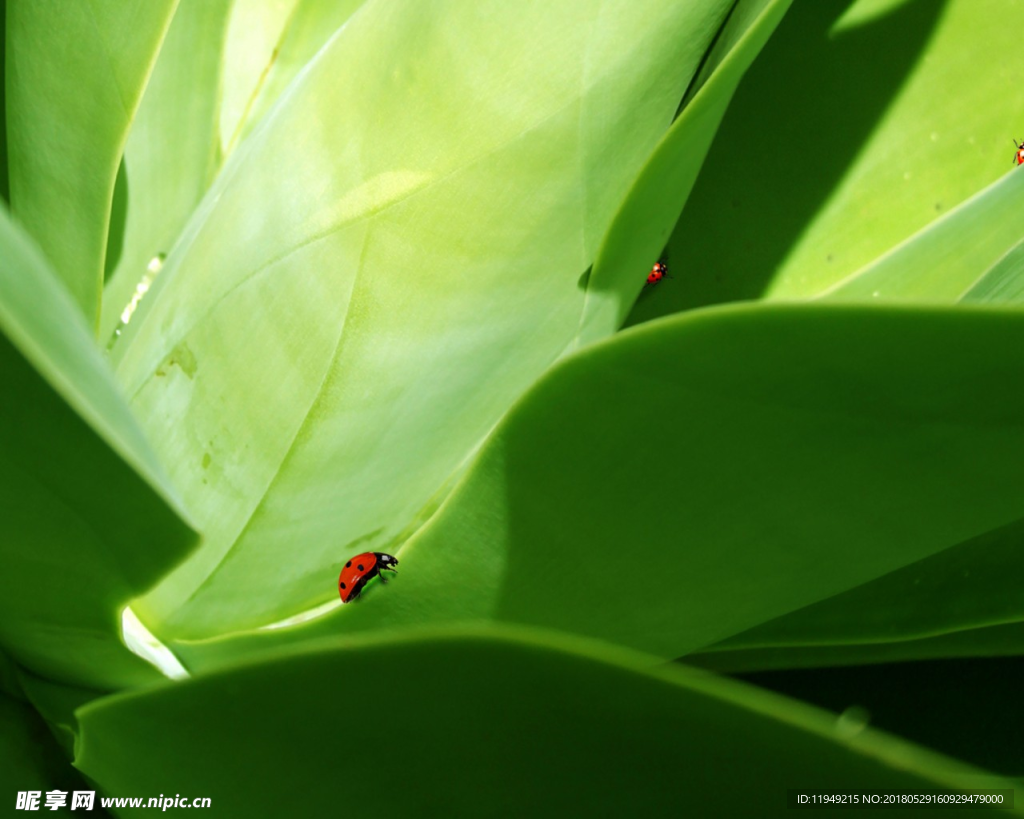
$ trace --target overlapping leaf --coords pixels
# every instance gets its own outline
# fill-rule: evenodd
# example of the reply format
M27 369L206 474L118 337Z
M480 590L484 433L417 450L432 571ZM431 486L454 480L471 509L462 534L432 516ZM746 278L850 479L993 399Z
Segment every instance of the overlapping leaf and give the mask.
M19 792L35 791L39 793L36 810L45 807L45 792L54 789L62 790L67 794L88 788L83 778L67 764L65 756L50 734L45 723L29 705L4 694L0 694L0 786L5 794L6 803L13 812ZM101 816L107 815L105 811L96 811Z
M223 48L228 15L232 5L229 0L186 0L178 7L128 136L122 172L124 220L114 228L120 231L117 259L110 248L107 266L111 271L104 289L100 339L105 345L123 318L130 319L139 299L145 295L159 267L218 170L221 162L219 120Z
M628 322L635 323L695 306L748 298L800 298L818 295L866 267L1013 169L1011 137L1023 135L1024 88L1011 80L1020 67L1016 31L1024 22L1024 9L1010 0L930 2L926 0L888 0L850 3L842 0L795 4L739 88L668 248L675 275L682 278L640 300ZM958 254L971 254L971 236L956 244L954 231L951 256L940 266L948 272ZM948 301L960 294L918 290L911 297ZM1000 230L1013 213L993 213L993 230ZM887 287L874 286L865 295L886 294Z
M0 403L0 542L5 570L0 575L0 643L15 660L43 676L104 690L155 678L157 672L125 648L120 639L120 607L153 584L190 549L195 537L180 515L177 501L91 338L85 322L33 244L4 214L0 214L0 245L5 264L0 265L0 369L3 386Z
M587 283L587 298L577 337L578 344L599 338L620 327L645 280L642 274L656 260L669 237L690 192L722 118L741 79L787 11L791 0L744 0L736 4L727 23L688 94L682 112L641 173L610 226Z
M460 3L424 6L378 1L360 11L317 55L279 104L232 155L113 354L133 406L208 538L207 547L137 608L164 633L200 638L271 622L331 598L338 564L353 549L394 547L509 404L570 342L578 324L584 294L578 283L618 203L663 131L730 3L649 1L601 6L537 3L484 9Z
M1024 521L1019 520L910 565L877 580L749 630L712 647L699 661L717 668L741 669L795 667L903 660L930 657L955 656L1015 653L1013 640L1024 620L1024 603L1019 592L1024 576L1020 558L1024 544ZM1016 653L1024 651L1024 642L1017 636Z
M433 520L401 553L401 576L386 589L301 626L176 647L196 669L317 634L439 620L495 619L540 624L676 657L872 580L1024 516L1016 475L1024 452L1024 379L1024 315L994 310L881 309L817 305L722 308L666 320L595 346L558 366L523 399L495 431L464 481Z
M93 328L98 327L109 218L116 175L129 126L178 0L88 0L69 4L55 0L9 0L7 7L6 52L6 119L11 203L12 211L36 240Z

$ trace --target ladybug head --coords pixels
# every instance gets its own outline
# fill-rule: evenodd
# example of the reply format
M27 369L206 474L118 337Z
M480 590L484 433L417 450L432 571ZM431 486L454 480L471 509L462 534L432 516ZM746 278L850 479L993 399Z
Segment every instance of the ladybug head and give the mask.
M396 557L382 553L375 553L378 560L378 569L383 570L396 571L395 567L397 566L399 561Z

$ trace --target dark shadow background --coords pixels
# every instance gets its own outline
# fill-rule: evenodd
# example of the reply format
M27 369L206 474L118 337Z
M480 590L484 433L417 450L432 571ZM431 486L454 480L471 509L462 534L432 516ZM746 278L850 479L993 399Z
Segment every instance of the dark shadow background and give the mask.
M871 725L995 773L1018 777L1024 773L1024 744L1021 740L1024 723L1024 699L1021 695L1021 682L1024 678L1024 657L1004 657L921 661L853 667L761 672L734 677L839 713L851 706L861 706L869 712Z

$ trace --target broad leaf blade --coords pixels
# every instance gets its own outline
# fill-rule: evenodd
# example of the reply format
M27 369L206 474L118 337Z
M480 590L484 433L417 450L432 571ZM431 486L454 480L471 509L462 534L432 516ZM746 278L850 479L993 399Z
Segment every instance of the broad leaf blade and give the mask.
M12 211L43 250L92 327L98 327L108 226L114 183L128 128L178 0L85 0L68 4L57 0L10 0L7 5L6 90L7 133Z
M0 438L0 524L5 568L0 578L0 640L11 657L39 675L89 687L112 688L156 677L154 670L124 647L120 640L120 607L150 586L189 550L195 537L181 515L176 499L72 302L34 246L5 216L0 215L0 246L6 263L0 267L0 362L4 388L0 396L0 421L6 433Z
M711 309L648 325L581 352L549 372L498 426L460 486L431 521L401 552L400 578L386 588L363 592L369 598L299 626L176 647L195 668L319 634L441 620L497 619L532 623L593 636L673 658L882 576L1024 516L1017 478L1024 451L1024 352L1024 317L1011 311L778 305Z
M1012 784L870 728L846 731L835 716L750 686L677 668L654 672L641 670L652 659L544 633L462 631L332 645L171 685L93 702L78 712L83 730L75 764L109 793L159 793L170 776L182 793L209 795L216 810L226 816L311 815L338 806L338 769L352 782L378 782L385 764L389 785L369 791L361 803L363 810L379 816L443 815L474 816L511 812L526 815L722 815L724 793L736 815L785 815L785 787L912 791L985 787L1012 788ZM161 737L144 756L132 750L151 737ZM203 732L194 730L196 713L204 714Z
M114 353L133 406L208 538L207 547L135 609L166 636L203 637L276 621L333 598L337 568L351 550L394 548L511 402L567 347L578 325L584 295L577 283L622 196L662 132L729 4L652 1L600 6L540 3L481 11L463 3L423 6L377 1L354 17L316 58L262 126L234 152ZM621 117L624 103L643 101L636 116ZM360 83L337 82L358 72Z

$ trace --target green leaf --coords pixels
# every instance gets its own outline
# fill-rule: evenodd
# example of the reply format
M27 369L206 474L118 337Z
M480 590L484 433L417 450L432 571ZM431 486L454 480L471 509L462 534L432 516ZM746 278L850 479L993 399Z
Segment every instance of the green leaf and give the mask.
M96 688L112 688L157 677L153 668L129 652L120 641L120 607L152 584L187 552L194 540L171 489L94 344L82 317L33 244L4 214L0 214L0 250L5 261L0 267L0 423L6 434L0 437L0 546L5 567L0 576L0 643L16 661L42 676Z
M104 696L110 692L65 685L38 677L20 668L18 674L19 689L22 694L48 724L51 733L69 760L74 757L74 745L78 730L78 723L75 713L76 709L95 699ZM150 675L149 683L160 680L159 675Z
M6 34L7 0L0 0L0 110L3 114L4 127L0 129L0 197L8 207L10 202L6 113L7 108L6 101Z
M737 647L729 648L725 642L685 657L688 664L726 673L742 673L788 669L821 668L937 659L1020 656L1024 651L1024 623L1016 622L908 640L819 645Z
M619 328L645 282L645 276L666 243L693 186L720 123L739 82L789 8L791 0L743 0L736 5L688 96L693 95L642 171L616 215L601 246L587 285L587 299L577 338L580 345L598 339Z
M245 117L235 128L231 137L235 144L245 137L264 118L297 75L334 34L363 4L366 0L297 0L281 31L276 46L267 61L254 92L248 101ZM262 49L254 49L257 53L262 53Z
M201 643L174 645L194 669L321 634L435 621L491 619L529 623L594 636L672 659L861 584L1024 516L1017 478L1024 451L1024 378L1024 316L1011 311L814 305L722 307L688 314L619 335L560 364L538 383L495 430L464 480L428 525L400 553L400 578L385 589L370 588L364 599L301 625Z
M995 280L986 285L981 284L1018 244L1024 231L1016 214L1024 207L1024 174L1010 172L994 184L862 270L820 294L831 299L862 300L876 298L945 302L958 301L976 286L991 287ZM1005 274L997 272L995 276L1000 279ZM980 299L990 301L1002 299Z
M815 653L808 649L821 648L820 656L831 665L859 662L867 645L871 656L890 662L921 657L922 640L969 631L976 634L987 626L1024 622L1024 603L1020 596L1021 572L1019 568L1021 546L1024 542L1024 520L1018 520L907 566L884 577L736 635L709 649L713 652L757 652L754 657L771 657L773 662L785 668L789 654L794 656L793 665L806 666ZM979 656L991 653L991 647L984 639L973 642ZM733 664L743 662L739 658L722 661ZM844 660L844 649L849 649L850 659ZM1006 644L1001 642L999 653L1006 652Z
M1014 785L894 737L751 686L678 667L647 671L652 658L543 632L462 630L323 645L307 651L174 684L95 701L77 712L83 729L75 765L110 794L166 792L168 780L183 794L210 796L212 807L225 816L314 815L341 802L349 809L380 816L442 815L475 816L511 812L533 816L604 815L785 815L786 787L913 791L989 787L1010 788ZM338 770L359 792L339 789ZM196 714L203 714L203 731L196 731Z
M98 327L109 216L116 174L130 123L176 5L176 0L84 0L68 4L59 0L9 0L7 5L6 104L11 206L15 216L36 240L93 328Z
M225 156L231 153L246 122L254 99L258 96L277 57L279 42L302 0L249 0L233 3L228 25L223 57L219 127L222 151Z
M1012 138L1023 136L1024 86L1011 80L1019 49L1017 33L1024 24L1024 8L1012 0L927 2L901 0L796 3L739 87L669 246L669 259L677 279L642 299L628 321L632 324L692 307L740 299L811 297L860 271L942 215L982 191L1012 168ZM971 243L987 236L964 235L957 251L969 252Z
M1024 301L1024 239L1007 251L1005 255L992 265L962 297L961 301L969 303L991 303L1018 304Z
M67 806L71 804L71 793L75 790L87 790L91 789L71 764L49 732L45 723L31 706L0 693L0 784L8 809L13 809L19 792L61 790L67 794ZM45 807L45 796L40 795L38 806ZM100 809L99 815L106 815Z
M208 540L194 558L133 609L162 636L204 637L281 620L332 598L337 567L351 549L395 549L438 501L438 494L514 399L569 345L578 325L584 296L579 282L613 213L665 128L730 3L648 0L640 6L536 3L481 9L458 1L424 6L376 1L354 16L316 56L260 127L232 154L113 353L132 405Z
M124 232L124 246L117 264L104 289L100 338L106 343L123 317L130 319L137 302L151 285L162 258L166 256L219 169L221 160L219 122L222 58L230 0L184 0L176 12L129 133L124 154L128 206ZM156 270L147 269L151 262Z

